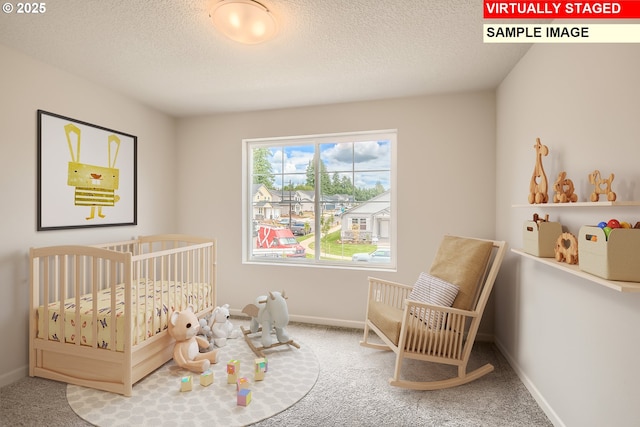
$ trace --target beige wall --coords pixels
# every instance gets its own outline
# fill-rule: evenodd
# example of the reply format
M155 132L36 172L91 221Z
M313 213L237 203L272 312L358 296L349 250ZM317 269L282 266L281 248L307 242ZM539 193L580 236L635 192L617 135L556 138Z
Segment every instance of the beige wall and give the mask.
M494 233L495 187L495 95L491 92L471 93L205 117L175 120L116 93L0 46L0 91L3 95L0 116L3 154L0 158L1 213L0 266L0 329L5 338L0 361L0 386L26 375L28 358L28 247L58 244L87 244L125 239L140 235L175 231L216 237L219 242L219 302L229 303L236 311L267 290L285 288L290 296L289 307L294 320L360 326L364 317L367 270L241 265L241 139L248 138L398 128L398 243L398 272L380 275L412 284L420 271L427 268L440 238L446 233L492 237ZM138 136L138 226L36 232L36 112L38 108ZM490 335L492 318L489 314L483 330Z
M442 235L448 233L492 238L494 233L495 185L495 100L492 92L482 92L258 112L183 119L178 122L178 137L180 166L178 203L180 227L186 232L215 236L219 242L218 301L239 310L266 291L284 288L289 296L288 305L293 319L332 324L360 326L364 318L368 276L372 271L293 266L241 265L241 194L242 139L382 129L398 129L398 273L378 273L393 280L413 283L420 271L427 269Z
M552 183L560 171L565 170L574 182L581 201L587 201L590 190L587 174L597 168L604 174L615 173L614 188L620 200L640 200L640 143L640 85L637 72L640 67L640 45L595 45L534 45L497 90L497 205L496 232L498 238L507 240L512 247L522 247L522 223L534 213L549 213L552 220L560 221L571 232L577 235L580 226L614 218L634 223L640 220L640 207L608 208L514 208L510 205L526 202L535 160L533 145L537 136L551 151L543 161L547 177ZM556 425L579 426L636 426L640 417L640 370L638 362L640 355L640 294L623 294L591 282L510 254L506 261L494 295L496 308L495 332L498 344Z
M33 60L0 45L0 148L0 271L0 334L3 338L0 347L0 386L27 375L28 353L28 247L58 244L87 244L128 239L134 236L177 230L175 203L168 196L177 193L175 160L175 121L169 117L80 78ZM138 226L97 228L60 231L36 231L36 201L37 109L52 112L138 136Z

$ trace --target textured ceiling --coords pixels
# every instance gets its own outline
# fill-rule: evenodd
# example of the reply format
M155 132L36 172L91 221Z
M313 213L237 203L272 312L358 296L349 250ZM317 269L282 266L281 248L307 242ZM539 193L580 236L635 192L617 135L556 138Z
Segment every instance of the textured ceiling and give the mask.
M482 0L263 0L279 21L279 33L271 42L255 45L242 45L227 39L214 29L208 12L218 0L54 0L46 2L46 13L38 15L1 14L0 19L0 43L42 61L118 91L171 115L184 116L313 105L495 88L530 46L519 44L482 44Z

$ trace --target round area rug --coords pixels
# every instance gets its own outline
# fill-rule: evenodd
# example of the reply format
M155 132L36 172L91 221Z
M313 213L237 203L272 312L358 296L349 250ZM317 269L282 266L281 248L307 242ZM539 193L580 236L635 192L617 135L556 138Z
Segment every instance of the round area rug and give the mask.
M134 385L131 398L124 396L74 385L67 385L67 399L72 409L83 419L97 426L174 426L179 425L202 426L244 426L272 416L290 407L307 394L316 383L319 372L319 364L315 354L300 342L300 349L285 345L266 350L267 370L262 381L255 381L253 369L256 356L249 348L243 337L226 341L227 345L219 350L219 362L211 367L214 377L214 383L206 387L200 384L200 374L192 373L177 366L172 360ZM248 406L238 406L236 384L227 384L227 362L233 359L240 361L240 376L248 380L251 397ZM181 391L182 378L192 375L192 391ZM253 343L260 347L259 335Z

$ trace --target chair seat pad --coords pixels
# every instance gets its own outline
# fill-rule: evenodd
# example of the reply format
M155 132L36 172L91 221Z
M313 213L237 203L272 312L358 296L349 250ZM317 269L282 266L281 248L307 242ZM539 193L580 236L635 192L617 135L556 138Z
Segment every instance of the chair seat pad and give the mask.
M407 327L407 341L405 344L405 350L412 353L427 354L435 356L459 359L461 356L461 333L457 331L447 330L434 331L429 328L422 322L417 323L411 322ZM378 302L370 301L368 318L394 345L398 346L402 324L404 310ZM457 341L457 345L453 344Z
M398 344L401 328L403 314L403 310L380 302L370 301L368 317L371 322L391 341L396 345Z

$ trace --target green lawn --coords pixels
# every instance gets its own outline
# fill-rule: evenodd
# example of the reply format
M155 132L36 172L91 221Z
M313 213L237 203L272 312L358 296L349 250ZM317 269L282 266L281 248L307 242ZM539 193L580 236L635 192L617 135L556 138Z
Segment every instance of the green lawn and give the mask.
M377 246L372 244L357 244L337 243L340 239L340 232L339 230L325 236L321 241L322 253L326 253L334 255L349 257L349 258L355 253L359 253L364 252L368 253L377 249ZM310 234L311 235L303 236L297 240L301 241L308 238L312 238L315 236ZM311 243L309 247L314 250L315 243Z

